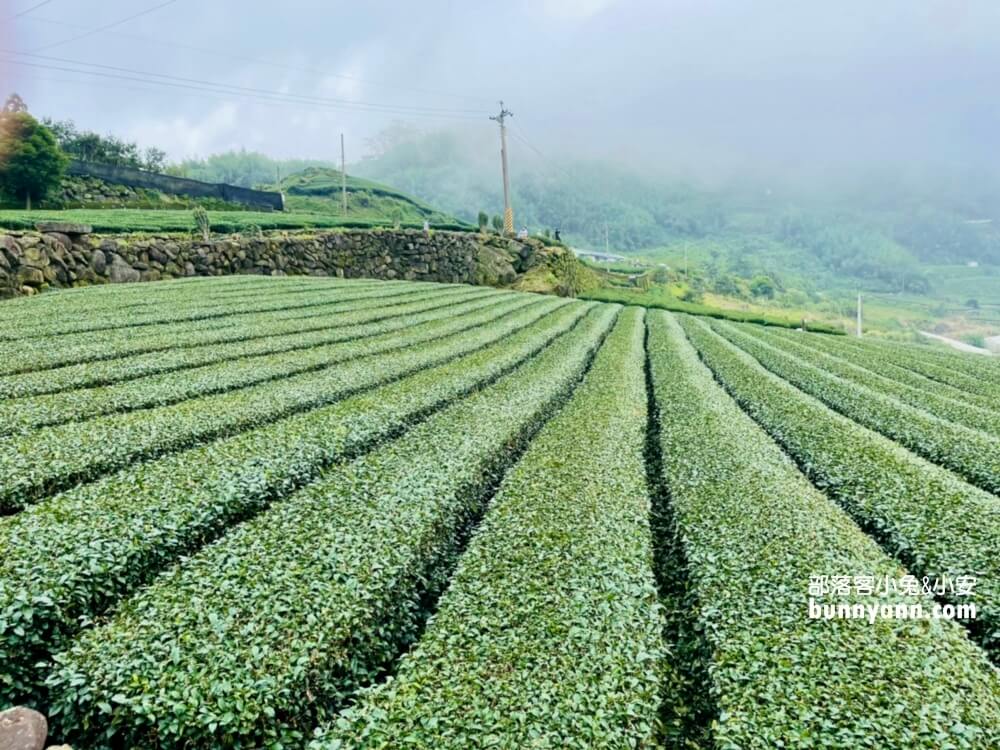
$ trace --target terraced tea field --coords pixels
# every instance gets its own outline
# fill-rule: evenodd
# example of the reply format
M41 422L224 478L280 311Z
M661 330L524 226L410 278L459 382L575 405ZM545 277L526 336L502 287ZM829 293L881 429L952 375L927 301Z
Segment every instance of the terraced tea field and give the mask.
M1000 748L1000 363L934 350L680 316L663 311L451 285L330 279L229 277L60 292L0 303L0 707L26 704L47 713L54 735L78 748L849 748Z

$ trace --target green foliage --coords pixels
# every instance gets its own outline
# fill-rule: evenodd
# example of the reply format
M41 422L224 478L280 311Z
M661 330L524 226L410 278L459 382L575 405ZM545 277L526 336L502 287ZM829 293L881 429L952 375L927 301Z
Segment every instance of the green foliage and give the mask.
M503 217L499 215L493 215L491 222L493 228L497 233L502 232L504 225Z
M192 211L186 210L85 209L74 209L63 211L32 211L0 210L0 228L13 229L32 229L36 222L44 220L78 222L91 225L95 232L118 233L168 233L189 234L197 229ZM377 218L344 218L338 215L288 212L224 211L209 210L208 214L213 232L223 234L245 232L252 224L268 230L283 229L292 230L301 229L370 228L380 226L393 226L384 216ZM468 225L451 223L432 223L434 229L456 231L469 231ZM422 222L404 222L403 228L414 229L422 228Z
M271 185L284 179L289 175L311 168L333 168L333 163L328 161L295 159L289 160L277 160L257 152L249 152L244 149L212 155L203 159L188 159L173 167L168 171L176 176L216 183L222 183L251 188L261 185Z
M63 291L1 303L13 325L0 329L0 702L44 709L55 731L78 747L302 747L319 724L315 750L352 747L633 747L676 744L674 714L697 725L718 748L865 747L992 750L1000 728L1000 698L993 666L1000 644L997 493L1000 489L1000 361L942 349L810 334L459 285L329 279L232 276ZM977 575L978 619L966 629L946 621L810 621L805 614L811 575L903 575ZM543 251L537 270L567 277L597 275L566 251ZM729 313L679 301L660 288L631 298L719 315ZM695 663L696 706L676 669ZM685 278L695 293L715 277L706 271ZM691 626L678 639L670 626L679 617ZM860 603L913 602L879 594Z
M738 297L741 293L741 289L738 280L733 276L729 274L724 274L715 278L712 289L715 293L727 296Z
M53 133L63 152L74 159L157 172L162 172L166 167L166 152L152 146L143 151L136 143L123 140L112 135L103 136L94 132L78 130L73 120L56 121L46 118L43 122Z
M807 617L807 592L812 575L862 575L898 579L905 571L866 537L856 524L800 473L777 444L719 387L678 325L664 313L650 313L649 357L655 397L660 413L664 477L690 573L698 629L707 643L709 686L720 710L712 728L715 747L749 748L800 747L989 748L1000 729L1000 698L992 665L955 623L846 619L815 622ZM816 596L821 603L915 604L920 597L878 592L872 595ZM891 468L872 475L870 482L892 484ZM699 320L685 319L686 331L705 328Z
M11 198L25 199L29 210L33 200L40 200L58 185L67 164L66 158L60 151L51 131L25 112L5 113L0 116L0 192Z
M133 379L144 371L135 367L115 369L95 363L90 374L90 383L98 376L105 385L95 388L53 392L22 398L16 402L0 401L0 435L27 433L42 426L63 424L96 416L172 404L192 398L238 389L317 369L322 364L332 364L355 349L344 343L359 333L375 336L400 331L403 336L408 325L427 324L452 315L476 312L498 301L483 295L432 293L422 292L385 297L386 307L392 315L385 322L350 325L351 321L363 321L374 317L370 295L336 305L310 308L308 325L268 325L274 316L255 314L248 316L225 316L225 322L260 320L261 333L269 339L218 343L205 352L184 350L161 355L160 375L143 378L140 383L122 382L122 378ZM320 325L347 324L350 330L324 330ZM205 322L196 322L187 329L204 332ZM178 327L177 342L187 341L182 325ZM23 377L17 381L22 387L34 381ZM65 383L48 383L49 388L65 387ZM253 364L252 371L243 371L241 366ZM411 316L406 322L397 318L407 314Z
M558 226L573 246L603 249L607 224L613 251L628 253L707 242L720 248L714 271L748 279L761 274L803 289L856 288L922 294L935 291L938 281L926 264L979 262L1000 265L1000 223L974 220L992 215L1000 190L995 181L929 178L911 183L896 179L885 184L801 186L782 182L699 185L674 177L620 167L616 164L560 159L559 170L523 163L512 186L518 221L536 229ZM472 220L481 207L503 204L493 160L483 158L483 144L457 132L424 134L403 134L358 168L367 176L393 184L464 219Z
M276 743L301 745L317 719L326 719L348 691L375 678L383 664L405 648L426 616L421 604L445 585L468 520L478 514L493 482L576 382L600 336L601 325L583 325L509 375L436 414L400 438L326 474L168 572L118 610L105 626L83 633L59 659L48 686L54 691L54 714L72 736L134 746L181 747L191 745L270 746ZM534 331L534 351L545 338L544 323ZM287 544L294 538L315 540L313 545ZM510 339L516 328L495 332ZM191 608L188 597L196 597L203 605ZM146 676L139 682L132 678L137 668ZM464 439L471 425L478 439ZM606 326L611 316L594 316Z
M878 390L875 382L863 385L846 380L734 328L725 327L720 330L726 337L743 348L774 373L857 422L898 442L915 453L934 463L950 468L971 483L989 492L1000 493L1000 441L994 435L938 418L923 409L908 405Z
M654 744L664 668L672 657L663 644L662 625L650 562L649 504L643 459L646 424L642 311L634 308L623 313L570 402L541 431L517 466L507 475L459 565L430 627L404 661L394 680L369 693L328 728L314 749L405 747L466 749L489 737L495 747L640 747Z
M680 295L680 299L684 302L695 304L700 304L703 300L703 294L698 289L693 286L687 286Z
M709 366L746 411L803 467L816 486L820 486L917 576L976 575L978 580L973 598L958 597L947 591L940 597L953 604L972 603L977 605L976 633L981 644L996 655L1000 649L1000 559L994 553L995 540L1000 537L1000 510L993 496L960 480L952 473L898 449L892 442L823 406L821 402L770 373L739 349L700 325L684 325ZM769 338L797 342L796 351L814 347L814 351L843 352L846 348L840 340L805 335L773 334ZM835 367L838 361L824 356L823 360ZM870 357L867 362L877 365L878 360ZM894 382L881 379L880 384L888 385Z
M109 416L87 421L86 425L71 423L30 432L13 443L0 448L0 470L13 478L0 487L0 508L22 505L57 489L70 486L76 481L97 477L135 461L151 458L186 448L204 441L229 435L337 400L358 386L338 379L339 370L329 370L315 362L298 374L275 383L267 382L235 392L190 399L148 411ZM449 320L414 332L413 337L428 336L424 341L448 334L453 335L485 322L473 315L468 319ZM57 462L47 461L44 451L35 450L47 440L76 446L75 454ZM366 342L366 353L385 352L400 347L399 337L386 336ZM121 445L113 454L97 451L97 445ZM396 357L391 360L394 367L403 367L407 357ZM384 377L384 372L372 372L366 378ZM428 347L421 354L427 357L436 347ZM484 311L480 317L491 320L491 311ZM347 347L348 351L357 354L357 347ZM244 375L244 380L254 380L253 375ZM374 300L377 292L366 294ZM353 372L353 366L342 365Z
M211 237L211 222L207 211L203 207L199 206L193 210L193 217L196 228L201 238L204 242L208 242Z
M315 478L324 467L397 434L406 424L516 367L573 324L587 308L561 300L477 290L500 304L492 309L457 311L400 338L403 308L369 347L362 340L342 346L343 354L385 353L383 357L346 361L324 373L264 385L211 399L194 399L195 410L240 403L244 417L291 388L302 405L311 400L317 408L294 411L276 421L261 414L254 429L146 463L137 463L100 481L80 485L19 513L0 532L6 555L0 562L0 654L10 681L0 684L0 700L15 704L41 692L49 659L79 627L79 617L94 617L182 555L219 535L228 527ZM385 307L385 282L378 297L369 297L368 319ZM10 612L23 610L22 601L32 602L28 624ZM345 340L371 333L362 327ZM101 507L97 516L84 509ZM314 384L310 397L306 380ZM114 430L112 417L104 425Z
M484 211L479 211L477 218L477 225L480 231L484 231L487 227L489 223L489 215Z
M758 297L763 297L769 299L773 298L775 294L775 286L773 281L767 276L755 276L750 283L750 291L753 296Z
M788 328L800 328L803 321L778 314L765 314L717 308L702 304L683 301L660 290L655 290L640 294L633 291L621 290L604 287L586 291L580 294L581 298L673 311L727 320ZM840 335L845 332L840 328L818 323L808 323L809 331Z

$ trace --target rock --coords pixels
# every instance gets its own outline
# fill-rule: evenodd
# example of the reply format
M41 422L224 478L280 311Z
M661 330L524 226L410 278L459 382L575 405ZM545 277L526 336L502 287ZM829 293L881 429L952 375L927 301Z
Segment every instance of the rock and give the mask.
M184 264L184 271L185 275L190 277L195 275L195 269L193 264L189 261Z
M43 750L48 732L47 720L43 715L33 710L21 707L16 707L0 712L0 750Z
M151 261L158 263L161 265L165 265L171 260L169 256L159 248L156 246L151 246L148 251L148 255Z
M23 286L39 286L45 282L44 274L42 270L31 266L21 266L18 270L16 277L17 282Z
M115 254L110 265L110 278L112 283L131 283L140 281L140 272L128 265L120 255Z
M66 222L39 222L34 225L37 231L44 233L59 233L69 235L74 235L91 234L93 230L91 226L83 224Z
M71 239L67 234L59 232L50 232L46 235L54 239L68 251L72 249L73 243Z
M48 265L49 259L44 246L38 245L32 245L25 248L23 258L24 263L40 268Z
M101 275L105 274L106 264L106 254L100 249L96 249L91 255L90 265L96 274Z
M22 251L20 246L13 236L4 234L6 235L0 235L0 249L12 260L21 257Z

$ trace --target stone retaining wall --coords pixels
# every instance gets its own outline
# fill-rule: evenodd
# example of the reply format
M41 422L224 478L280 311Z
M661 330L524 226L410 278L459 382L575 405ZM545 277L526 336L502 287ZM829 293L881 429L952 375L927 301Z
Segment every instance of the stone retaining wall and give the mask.
M70 175L96 177L111 183L137 188L156 190L169 194L186 195L195 197L216 198L227 202L238 203L266 210L284 211L284 196L279 192L255 190L221 183L210 183L140 170L126 167L76 160L71 160L67 170Z
M103 236L80 233L85 229L68 224L58 231L0 233L0 297L32 294L49 288L159 280L170 278L232 274L307 275L417 280L504 286L514 283L519 275L566 250L546 248L533 240L522 241L472 233L375 230L355 230L314 233L275 233L260 237L230 236L207 242L167 236Z

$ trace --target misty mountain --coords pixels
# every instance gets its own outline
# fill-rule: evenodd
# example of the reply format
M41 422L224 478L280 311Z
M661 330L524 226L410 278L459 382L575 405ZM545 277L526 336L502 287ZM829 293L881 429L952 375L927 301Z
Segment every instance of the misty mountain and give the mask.
M826 182L750 174L710 183L675 174L600 161L554 157L536 150L512 131L512 198L517 226L536 231L560 229L563 237L578 247L604 249L606 233L612 252L645 253L687 241L717 247L738 271L796 272L806 278L825 271L824 284L839 281L893 291L922 291L928 287L927 265L977 262L1000 265L1000 232L995 220L1000 188L993 177L962 172L902 170L842 173ZM359 174L392 185L465 220L474 221L481 210L493 215L502 212L502 192L496 140L457 130L422 133L401 128L374 143L372 155L352 168Z

